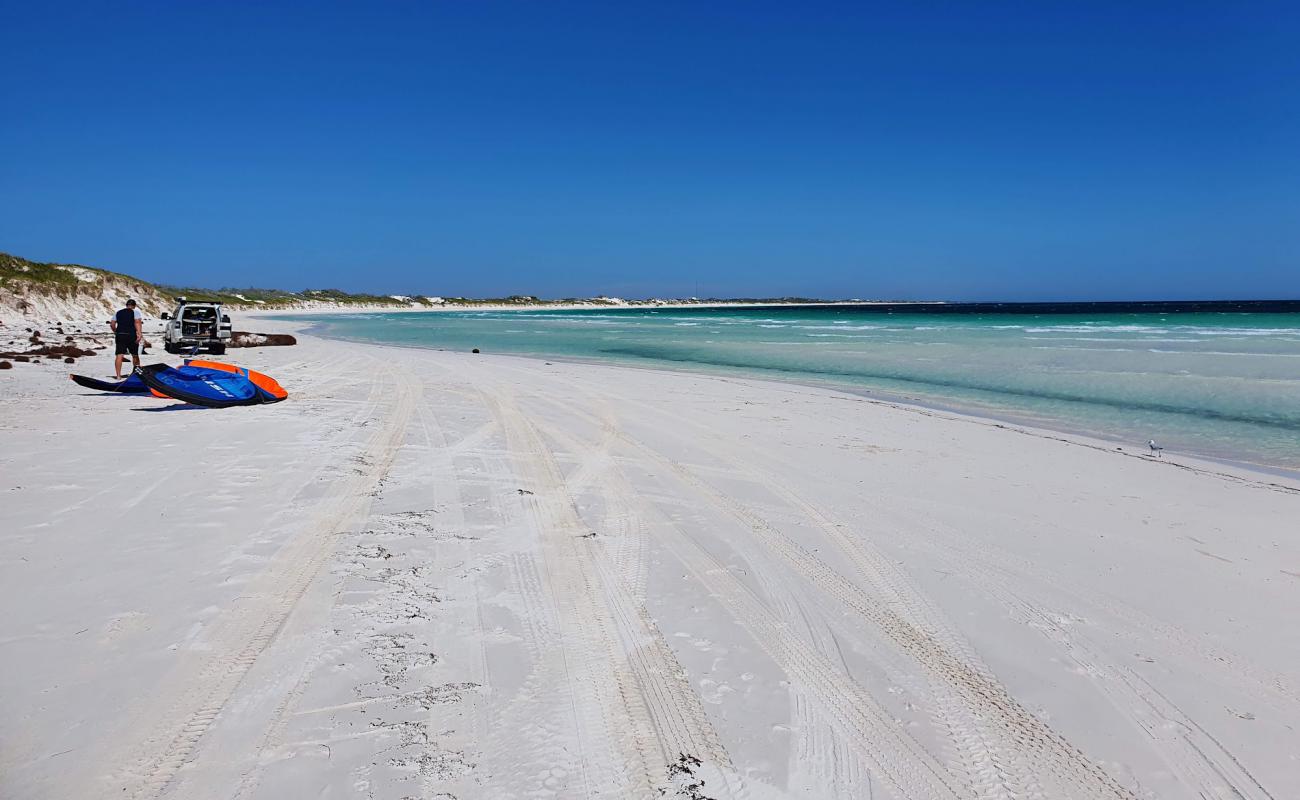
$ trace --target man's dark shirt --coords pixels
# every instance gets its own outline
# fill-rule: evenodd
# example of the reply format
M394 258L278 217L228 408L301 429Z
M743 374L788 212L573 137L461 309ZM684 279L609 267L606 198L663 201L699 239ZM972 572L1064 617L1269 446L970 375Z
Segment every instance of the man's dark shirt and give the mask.
M116 335L122 337L133 340L136 339L135 311L130 308L124 308L115 314L116 328Z

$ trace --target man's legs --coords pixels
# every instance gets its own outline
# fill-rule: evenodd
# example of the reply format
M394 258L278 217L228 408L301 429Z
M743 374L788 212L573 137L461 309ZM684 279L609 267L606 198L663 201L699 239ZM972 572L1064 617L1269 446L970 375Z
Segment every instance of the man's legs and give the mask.
M130 354L134 367L140 367L139 350L139 339L128 340L118 335L115 342L115 375L118 380L122 379L122 368L125 357Z

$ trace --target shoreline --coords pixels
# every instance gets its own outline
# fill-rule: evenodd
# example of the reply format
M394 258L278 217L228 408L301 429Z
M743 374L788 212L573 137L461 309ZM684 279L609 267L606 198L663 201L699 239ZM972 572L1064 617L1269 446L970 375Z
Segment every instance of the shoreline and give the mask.
M244 314L293 316L326 314L453 312L504 311L608 311L631 310L683 310L687 309L821 307L892 305L948 305L947 301L893 301L846 300L840 301L805 302L748 302L728 301L706 302L680 302L626 301L619 304L545 302L534 304L474 304L470 305L442 304L427 306L396 305L392 306L342 305L324 306L320 308L291 308L282 310L243 306L231 308Z
M230 309L248 314L293 315L380 313L458 312L597 311L625 311L792 308L883 307L943 307L947 309L978 307L991 311L1009 308L1039 309L1088 307L1091 311L1101 307L1132 309L1139 307L1171 313L1181 311L1205 311L1211 313L1238 313L1243 310L1257 310L1263 313L1300 313L1300 299L1277 299L1089 301L1070 300L1054 301L1010 301L988 300L971 301L931 300L840 300L805 302L780 302L710 301L688 302L652 301L623 301L615 303L575 302L541 302L534 304L499 304L477 303L464 305L448 304L413 306L408 304L382 305L324 305L319 307L274 309L258 306L230 305ZM1069 310L1055 313L1077 313Z
M606 366L664 372L686 376L710 376L725 379L754 380L842 393L868 401L916 411L942 413L978 424L990 425L1044 438L1064 438L1100 450L1119 450L1129 457L1150 458L1142 452L1145 444L1069 426L1063 422L1059 427L1027 421L1010 411L1002 415L986 407L969 407L877 389L812 379L766 375L761 368L753 368L752 374L741 367L730 373L721 367L715 370L703 364L699 370L682 369L663 364L642 364L579 358L575 356L552 356L524 353L494 353L490 355L593 366ZM1226 469L1300 484L1300 470L1237 458L1177 451L1154 460L1170 461L1175 458L1199 463L1199 469L1211 472ZM293 329L294 333L370 346L442 352L461 352L427 345L385 342L326 335L309 323L302 323L303 327ZM275 320L275 312L262 312L262 318Z
M1191 459L1148 459L1103 443L785 381L353 342L306 333L303 320L265 320L254 327L299 335L299 345L230 351L227 358L276 377L291 393L284 404L222 410L195 409L147 397L103 396L72 387L59 369L30 369L0 378L10 408L1 447L0 602L22 611L0 621L7 668L0 706L0 793L38 800L147 793L160 785L172 796L312 797L358 784L377 800L421 794L479 800L534 794L670 797L700 779L709 798L882 797L973 796L989 777L976 766L997 754L1006 793L1030 779L1064 800L1300 793L1286 741L1300 719L1300 640L1289 617L1300 595L1300 482L1273 483Z

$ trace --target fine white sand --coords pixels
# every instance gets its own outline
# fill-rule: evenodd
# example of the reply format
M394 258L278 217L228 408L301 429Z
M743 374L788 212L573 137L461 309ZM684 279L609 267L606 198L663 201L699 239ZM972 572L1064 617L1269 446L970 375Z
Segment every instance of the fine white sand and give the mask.
M328 342L304 335L298 347L231 351L230 359L274 374L293 394L281 405L211 411L141 396L97 396L67 382L63 364L16 364L0 380L0 796L7 798L654 798L1300 798L1300 484L1168 456L1162 462L1102 444L792 385L654 371ZM81 360L76 369L102 376L108 356ZM259 321L257 330L290 330L295 324Z

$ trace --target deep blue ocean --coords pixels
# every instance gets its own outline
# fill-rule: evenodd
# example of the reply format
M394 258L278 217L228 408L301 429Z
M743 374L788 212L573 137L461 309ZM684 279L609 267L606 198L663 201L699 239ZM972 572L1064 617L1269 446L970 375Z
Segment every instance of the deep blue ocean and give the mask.
M414 346L515 354L744 375L825 385L1099 437L1140 448L1150 437L1174 451L1290 470L1300 470L1300 302L1277 303L1058 304L958 304L658 309L535 310L313 315L317 333L332 337Z

